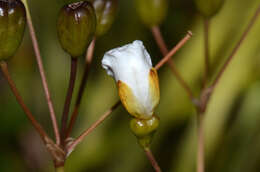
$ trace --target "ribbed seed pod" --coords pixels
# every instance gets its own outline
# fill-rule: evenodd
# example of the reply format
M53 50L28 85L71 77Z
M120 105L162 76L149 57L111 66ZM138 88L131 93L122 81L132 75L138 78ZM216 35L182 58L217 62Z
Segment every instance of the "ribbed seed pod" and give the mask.
M225 0L195 0L195 4L196 4L198 10L203 16L208 18L213 16L218 13L218 12L223 5Z
M0 60L6 60L11 57L15 54L22 41L22 39L24 35L25 26L26 22L26 13L25 8L23 4L20 0L0 0Z
M92 0L93 6L94 6L97 18L97 25L96 32L96 36L101 36L107 32L110 28L115 18L118 6L118 0Z
M73 57L78 57L84 54L86 50L86 49L93 37L95 32L96 26L96 17L94 9L91 3L87 1L81 1L72 4L66 5L61 9L58 19L57 24L57 30L60 43L63 49L69 54Z
M135 0L137 10L141 19L143 23L150 27L155 26L161 24L164 19L165 19L168 9L168 0Z

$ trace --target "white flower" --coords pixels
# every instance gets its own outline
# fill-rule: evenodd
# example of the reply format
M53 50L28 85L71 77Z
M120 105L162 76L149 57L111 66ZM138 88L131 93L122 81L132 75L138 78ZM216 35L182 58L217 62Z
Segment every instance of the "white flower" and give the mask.
M117 48L111 50L106 52L103 58L102 63L103 68L106 69L108 75L112 76L116 81L118 85L118 89L120 98L123 104L129 113L134 116L138 118L145 119L151 118L154 112L154 109L159 102L160 93L159 92L158 76L156 70L152 66L152 64L150 56L143 45L142 41L134 41L133 43Z

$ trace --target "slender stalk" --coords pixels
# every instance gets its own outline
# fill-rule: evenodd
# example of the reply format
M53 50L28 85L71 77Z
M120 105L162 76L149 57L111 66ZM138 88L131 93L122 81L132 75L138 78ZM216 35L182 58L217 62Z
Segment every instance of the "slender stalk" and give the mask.
M190 88L178 71L174 62L171 58L171 56L165 60L164 62L163 60L163 65L166 61L169 66L171 70L176 77L179 82L184 89L187 93L190 99L193 101L194 97L193 98L193 94ZM165 42L161 34L160 28L157 26L155 26L151 28L151 32L153 33L154 39L155 39L158 46L161 52L165 57L168 53L169 52ZM183 40L183 42L179 42L179 44L174 48L176 48L175 51L176 51L183 46L190 37L191 37L192 33L190 32L189 31L187 35ZM161 64L159 63L158 62L157 67L159 64L159 69Z
M121 103L119 100L118 102L117 102L108 110L93 124L86 130L76 139L75 140L67 149L68 154L70 154L79 143L82 142L83 139L89 134L98 126L115 110Z
M198 118L197 121L197 126L198 124L197 129L198 129L197 134L198 132L197 141L197 172L204 172L204 128L203 130L204 126L203 122L204 118L204 114L200 113L198 113L197 118Z
M81 82L77 97L75 106L70 120L68 128L66 132L66 138L69 137L72 131L72 130L77 118L79 109L84 92L85 87L88 77L90 69L91 64L92 62L95 45L95 43L96 39L94 38L91 43L87 51L86 56L86 62L83 76Z
M204 26L204 53L205 65L204 80L203 87L205 88L206 86L208 81L208 77L210 73L210 63L209 46L209 35L210 23L210 19L206 18L204 18L204 24L203 22Z
M161 52L164 56L168 53L168 49L166 44L161 33L159 26L155 26L151 28L151 31L156 42ZM174 63L174 62L172 59L167 62L170 62Z
M69 86L68 88L66 97L64 105L62 117L61 124L61 138L62 144L64 143L65 139L65 135L67 124L67 122L69 114L70 106L72 98L74 88L75 84L76 77L77 71L77 57L71 57L71 64L70 77Z
M170 52L169 50L169 53L156 64L155 69L157 70L163 66L178 50L191 38L192 34L191 30L190 32L189 30L188 32L184 38L180 41L179 42Z
M44 142L46 138L48 138L47 134L46 133L42 127L37 121L34 117L29 109L25 104L22 98L19 93L18 89L16 87L14 82L11 77L9 73L8 66L6 62L2 61L3 62L0 62L1 69L3 73L4 78L5 78L9 85L13 93L16 98L17 101L20 105L33 126L39 134L43 140Z
M74 142L68 146L67 150L68 154L69 155L80 142L90 133L99 125L115 110L121 103L119 100L115 105L114 105L98 119L95 123L91 125L91 127L86 130L77 138L76 138ZM188 33L173 49L163 58L161 60L155 67L156 70L159 70L167 61L172 56L188 41L192 34L193 33L189 32Z
M50 115L54 132L57 144L60 144L60 137L59 130L58 126L54 109L50 94L44 69L40 52L37 39L33 25L29 8L27 1L28 0L23 0L24 3L26 8L27 16L27 22L34 50L40 74L45 95L50 113Z
M197 135L198 133L197 140L197 172L204 172L204 134L203 123L204 113L199 111L205 111L207 106L208 100L208 95L205 91L206 94L203 93L205 92L202 92L200 102L201 107L197 110ZM209 25L210 19L204 18L204 53L205 69L204 73L203 90L206 89L210 70L210 66L209 47Z
M215 80L214 81L211 86L212 90L214 90L214 89L218 83L220 79L225 71L227 67L230 63L236 53L240 47L242 43L245 39L252 27L256 21L260 13L260 4L254 15L250 21L247 27L242 35L240 39L233 50L228 58L221 69L217 75Z
M144 150L147 157L153 167L156 172L161 172L160 166L158 164L150 149L151 148L145 148Z

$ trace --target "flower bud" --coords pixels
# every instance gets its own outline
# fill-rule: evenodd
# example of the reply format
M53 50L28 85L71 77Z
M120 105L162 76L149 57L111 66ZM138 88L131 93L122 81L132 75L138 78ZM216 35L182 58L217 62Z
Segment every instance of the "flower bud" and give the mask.
M154 108L159 104L160 94L158 76L157 71L153 68L150 56L144 47L142 42L137 40L130 44L125 45L121 47L113 49L105 53L102 61L102 65L106 70L108 74L115 78L117 83L119 96L121 101L123 105L130 114L134 117L141 119L150 119L154 113Z
M195 4L196 4L198 10L203 16L208 18L214 16L219 11L222 6L224 2L224 0L195 0Z
M92 0L92 3L95 9L97 19L96 36L100 36L106 33L110 28L114 20L116 13L118 5L118 4L117 0Z
M23 4L20 0L0 0L0 39L1 37L0 44L0 61L2 60L6 60L14 55L21 43L24 33L26 21L26 13L25 8Z
M143 23L150 27L158 25L165 19L167 13L168 7L168 0L135 0L137 8L137 10L141 19Z
M85 53L86 49L93 37L95 32L96 24L96 18L94 9L91 3L87 1L82 1L74 3L67 5L65 5L61 10L58 18L57 25L57 30L60 43L63 49L73 57L77 57L82 55Z
M137 138L140 145L145 148L149 147L152 141L153 136L159 125L159 119L157 116L153 115L150 119L143 119L133 118L130 122L130 128L133 133L134 133Z

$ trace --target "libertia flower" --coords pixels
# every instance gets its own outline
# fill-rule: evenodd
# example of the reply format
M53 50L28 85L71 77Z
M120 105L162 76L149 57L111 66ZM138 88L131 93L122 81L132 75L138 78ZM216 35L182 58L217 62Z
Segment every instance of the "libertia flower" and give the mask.
M143 45L142 41L137 40L130 44L125 45L121 47L113 49L105 53L103 58L102 63L103 68L107 71L107 74L113 77L117 83L119 96L122 103L128 112L133 116L140 119L149 119L153 116L155 107L158 105L160 97L159 85L157 72L152 66L151 58L147 51Z

